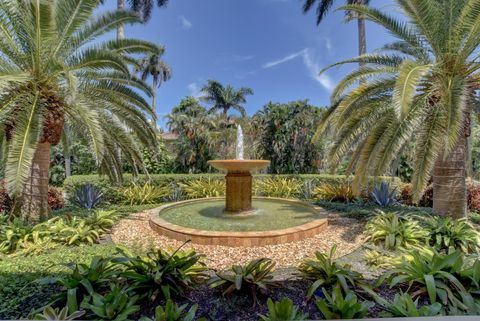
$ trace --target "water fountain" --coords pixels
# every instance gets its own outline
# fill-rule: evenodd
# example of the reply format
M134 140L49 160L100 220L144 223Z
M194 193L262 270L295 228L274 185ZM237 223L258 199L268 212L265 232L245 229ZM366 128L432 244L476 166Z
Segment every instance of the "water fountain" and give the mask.
M215 168L226 172L226 198L212 198L189 200L165 205L153 211L150 221L150 226L157 232L168 237L183 241L190 240L194 243L209 245L242 246L256 246L276 244L295 241L314 236L324 230L327 226L326 212L319 207L297 200L261 197L252 198L252 171L263 169L271 163L267 160L256 160L244 159L243 133L241 126L237 126L236 158L227 160L212 160L208 163Z
M233 214L244 214L252 211L252 178L251 171L263 169L269 165L271 161L265 160L244 160L243 133L241 126L237 125L236 159L232 160L212 160L207 163L217 169L227 171L226 180L226 191L225 212Z

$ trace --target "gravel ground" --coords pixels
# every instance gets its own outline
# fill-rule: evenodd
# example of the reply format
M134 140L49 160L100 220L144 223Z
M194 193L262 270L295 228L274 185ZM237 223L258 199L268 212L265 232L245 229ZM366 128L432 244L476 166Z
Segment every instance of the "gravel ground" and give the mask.
M352 252L360 246L364 240L362 233L364 225L355 219L343 217L337 214L329 214L329 226L326 231L312 238L305 239L301 241L276 245L246 248L238 247L212 246L188 244L184 248L192 248L206 256L205 261L209 267L216 269L225 269L230 267L234 264L243 264L255 258L266 257L270 258L276 262L278 267L286 267L297 266L304 258L312 256L315 251L329 251L333 245L337 245L336 256L342 256ZM148 222L150 215L150 210L131 215L117 223L112 231L111 238L114 243L126 245L139 248L160 247L167 249L173 249L179 247L183 242L167 238L156 233L149 226Z

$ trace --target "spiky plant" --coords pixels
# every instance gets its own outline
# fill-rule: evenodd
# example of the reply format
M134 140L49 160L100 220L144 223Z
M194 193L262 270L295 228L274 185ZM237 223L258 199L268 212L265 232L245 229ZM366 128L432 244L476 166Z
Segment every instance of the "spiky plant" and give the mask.
M366 19L383 26L399 40L386 46L376 53L365 55L333 64L366 63L363 67L350 73L337 85L332 95L332 106L324 123L332 126L337 137L329 154L330 163L339 164L341 159L354 148L349 167L356 173L356 187L364 184L369 175L379 175L387 172L393 160L400 155L404 145L412 140L416 143L415 162L412 180L415 200L419 200L431 176L433 176L434 200L433 208L436 213L461 217L466 213L465 162L465 142L470 130L470 120L475 99L474 91L479 88L480 77L477 71L479 67L475 57L480 41L480 5L479 1L457 0L395 0L404 17L395 17L376 9L360 5L346 5L343 9L360 14ZM318 135L328 126L320 126Z
M0 121L6 152L5 177L8 193L16 196L14 211L25 220L35 222L45 217L48 210L47 197L50 147L59 143L65 125L90 142L92 151L104 171L114 178L120 178L120 163L116 151L120 148L123 152L123 157L138 167L142 162L141 145L153 146L156 142L154 132L148 123L145 114L151 114L150 106L138 91L150 96L152 91L143 81L130 74L129 65L135 62L128 54L160 54L163 50L153 43L134 39L114 40L97 40L102 36L113 30L121 23L135 23L140 21L137 14L124 11L108 12L93 16L100 0L1 0L0 6Z

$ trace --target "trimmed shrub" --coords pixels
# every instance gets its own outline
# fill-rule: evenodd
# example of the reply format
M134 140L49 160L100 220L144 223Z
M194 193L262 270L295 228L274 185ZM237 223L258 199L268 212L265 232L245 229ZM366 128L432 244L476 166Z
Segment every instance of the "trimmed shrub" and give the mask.
M148 183L155 186L163 186L170 185L173 190L180 187L186 195L183 186L188 185L193 181L205 180L212 181L219 180L224 181L224 174L220 173L214 174L172 174L140 175L136 178L129 174L125 174L122 186L126 187L130 186L134 183L142 185ZM91 184L103 191L105 195L105 201L113 203L121 201L118 191L118 186L113 186L106 176L90 175L79 175L75 176L71 176L64 181L64 189L67 195L71 195L80 186L87 184ZM275 180L295 180L302 184L308 180L308 187L314 189L320 185L333 184L349 184L353 181L353 176L316 174L284 175L259 174L254 176L254 181ZM395 177L378 177L376 179L372 177L369 181L369 186L372 187L382 181L389 182L391 187L394 188L401 185L400 179ZM302 190L300 194L309 194Z

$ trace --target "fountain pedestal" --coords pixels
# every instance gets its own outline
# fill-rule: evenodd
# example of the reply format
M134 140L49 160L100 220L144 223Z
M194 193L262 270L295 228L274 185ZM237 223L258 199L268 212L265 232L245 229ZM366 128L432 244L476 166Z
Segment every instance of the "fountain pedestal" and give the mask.
M226 180L226 203L225 210L227 213L238 214L244 213L252 210L252 178L251 171L261 169L269 165L271 161L263 160L213 160L208 162L212 166L217 169L227 171Z
M225 211L228 213L236 213L250 211L252 210L252 175L248 172L231 172L226 174L226 204Z

